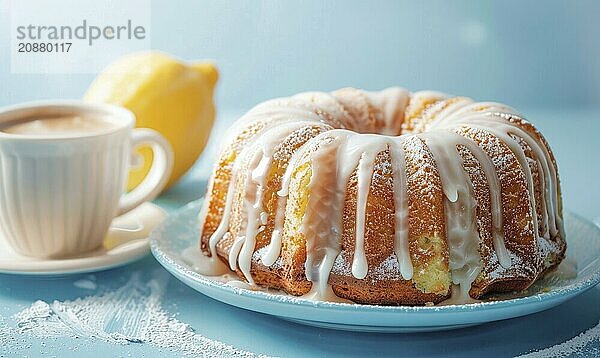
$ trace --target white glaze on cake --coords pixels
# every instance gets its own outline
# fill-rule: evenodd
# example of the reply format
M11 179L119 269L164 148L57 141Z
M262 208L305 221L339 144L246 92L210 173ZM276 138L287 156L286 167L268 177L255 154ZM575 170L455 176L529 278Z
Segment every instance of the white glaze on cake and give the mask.
M267 223L268 216L262 206L266 178L272 162L273 148L296 130L309 125L333 125L336 129L325 131L310 140L293 153L281 182L270 243L262 251L260 259L265 266L273 266L280 255L289 187L298 163L309 161L311 165L310 196L300 230L306 238L307 258L305 268L306 278L313 283L310 297L330 299L333 293L328 283L329 275L339 254L342 229L342 214L347 183L356 172L357 186L354 254L351 265L351 274L357 279L364 279L369 271L365 249L366 207L377 155L389 150L392 165L395 215L394 252L402 278L409 281L413 276L413 264L410 258L408 238L408 198L405 147L415 136L424 142L433 157L440 175L444 197L444 210L452 282L460 288L454 289L464 302L470 299L468 292L481 270L480 237L476 212L478 205L471 180L458 149L463 147L472 154L482 169L489 188L493 245L496 259L502 268L509 269L515 256L505 245L502 211L501 189L495 162L473 139L461 133L460 128L466 125L471 129L492 134L509 148L521 167L530 193L534 192L534 179L529 166L529 158L516 138L522 139L535 155L542 187L542 229L541 235L535 198L532 194L530 212L537 241L548 241L557 234L564 236L558 205L558 178L548 148L522 127L527 124L511 107L491 102L474 103L471 99L460 97L450 98L439 92L426 91L411 93L399 87L377 92L352 92L346 97L343 89L330 94L311 92L266 102L249 111L238 123L265 122L265 127L238 154L232 168L231 180L220 224L210 238L209 251L217 258L216 245L227 234L236 178L242 174L243 160L250 160L245 170L250 172L244 182L244 209L247 220L242 235L235 239L229 253L229 265L232 270L240 269L248 282L252 285L251 266L257 236ZM377 108L343 106L353 96L366 96ZM403 120L407 112L424 119L411 129ZM206 213L203 208L200 215L201 231ZM235 127L226 138L236 138ZM420 103L434 102L420 109ZM399 134L410 129L411 133Z

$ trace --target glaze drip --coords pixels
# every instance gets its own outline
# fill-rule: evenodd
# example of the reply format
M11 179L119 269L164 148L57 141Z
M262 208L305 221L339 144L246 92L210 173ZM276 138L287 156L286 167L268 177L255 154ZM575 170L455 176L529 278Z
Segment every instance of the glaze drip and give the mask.
M494 248L497 255L499 263L505 268L511 267L511 260L510 255L506 247L504 238L502 214L501 195L501 189L498 176L493 163L487 154L473 141L462 136L457 133L448 133L456 141L456 145L464 146L474 155L483 170L489 187L491 207L492 223L492 231Z
M419 135L425 142L427 146L432 153L437 165L442 182L442 186L446 199L444 203L444 211L446 219L446 231L449 250L449 267L451 271L453 283L458 284L463 294L468 293L472 283L477 277L483 266L479 252L479 233L477 227L475 211L477 206L474 196L472 184L463 167L462 158L457 151L458 142L456 133L437 129Z
M408 240L408 204L406 166L405 155L403 147L403 136L390 141L390 150L392 163L394 182L393 188L394 192L395 216L395 227L394 252L400 266L400 270L402 277L406 280L410 280L413 275L413 268L410 256Z
M356 134L354 135L349 135L342 149L344 154L343 159L339 161L341 175L340 177L341 181L338 185L345 186L352 172L356 170L357 181L356 228L355 226L356 237L354 255L352 265L352 273L355 278L362 279L366 277L368 270L367 261L365 251L365 222L367 206L367 202L373 173L375 159L377 154L387 149L387 141L382 141L379 136L370 134Z
M307 259L305 263L305 272L307 279L314 284L312 295L316 297L327 297L331 295L328 279L335 260L341 249L340 245L341 239L341 216L345 191L339 189L336 160L341 141L339 137L323 143L312 156L311 170L312 174L309 185L310 193L307 211L302 222L301 232L306 236Z

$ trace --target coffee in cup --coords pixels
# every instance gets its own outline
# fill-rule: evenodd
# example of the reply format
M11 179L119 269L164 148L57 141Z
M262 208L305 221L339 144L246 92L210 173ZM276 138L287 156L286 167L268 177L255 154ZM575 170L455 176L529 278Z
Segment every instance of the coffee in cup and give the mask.
M11 134L16 134L36 136L55 136L59 137L85 135L107 131L115 128L115 125L108 120L100 116L65 115L66 116L24 118L13 123L8 123L0 127L0 132Z
M26 104L0 109L0 239L5 240L19 254L43 258L58 258L82 254L100 247L114 217L128 211L157 196L168 180L173 164L173 152L167 140L157 132L149 129L134 129L135 117L131 112L118 106L77 102L55 101L51 102ZM124 193L132 155L132 148L140 145L149 145L153 151L153 164L144 181L130 193Z

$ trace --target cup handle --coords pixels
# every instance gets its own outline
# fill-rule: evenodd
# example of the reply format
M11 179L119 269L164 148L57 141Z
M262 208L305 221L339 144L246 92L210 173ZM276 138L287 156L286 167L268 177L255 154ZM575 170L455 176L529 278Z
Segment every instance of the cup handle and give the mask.
M132 151L142 145L149 145L153 153L153 162L151 167L143 181L135 188L121 197L119 204L118 216L124 214L145 202L153 199L159 194L166 184L172 171L174 162L174 156L172 148L168 141L160 134L155 130L144 128L135 128L132 133L131 143Z

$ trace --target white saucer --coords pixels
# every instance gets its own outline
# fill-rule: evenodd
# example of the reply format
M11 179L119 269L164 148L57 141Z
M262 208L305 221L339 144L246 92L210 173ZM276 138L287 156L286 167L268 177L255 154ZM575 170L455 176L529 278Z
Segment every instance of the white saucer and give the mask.
M28 257L15 253L11 247L0 236L0 273L27 275L59 275L83 273L103 270L128 264L145 256L150 252L148 238L151 231L166 218L167 214L157 205L148 202L141 205L128 213L114 219L101 248L95 251L75 257L62 259L45 259Z

